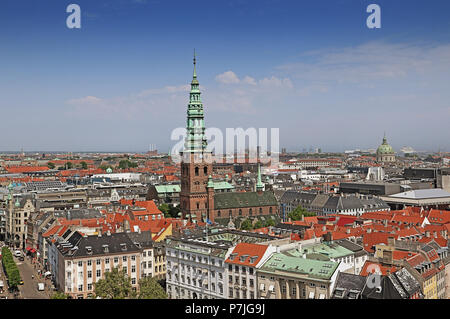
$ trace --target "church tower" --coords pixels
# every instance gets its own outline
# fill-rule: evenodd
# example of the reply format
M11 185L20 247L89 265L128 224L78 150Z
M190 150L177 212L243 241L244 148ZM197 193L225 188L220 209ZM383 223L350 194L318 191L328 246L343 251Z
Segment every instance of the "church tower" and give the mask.
M204 111L200 96L199 83L197 79L196 68L196 57L194 52L194 67L188 106L187 112L186 135L184 146L184 151L180 153L182 158L181 165L181 182L180 205L182 217L198 221L205 221L208 216L209 205L214 205L214 202L208 201L208 193L207 188L209 175L212 174L212 152L207 150L207 140L205 134Z

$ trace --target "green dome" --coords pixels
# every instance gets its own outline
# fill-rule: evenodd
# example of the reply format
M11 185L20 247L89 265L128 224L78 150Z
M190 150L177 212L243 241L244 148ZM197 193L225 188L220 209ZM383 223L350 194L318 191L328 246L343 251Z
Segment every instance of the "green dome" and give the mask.
M377 154L393 154L395 153L393 149L387 142L386 136L385 138L384 136L382 145L379 146L377 150Z
M106 173L112 173L112 170L109 166L106 170Z

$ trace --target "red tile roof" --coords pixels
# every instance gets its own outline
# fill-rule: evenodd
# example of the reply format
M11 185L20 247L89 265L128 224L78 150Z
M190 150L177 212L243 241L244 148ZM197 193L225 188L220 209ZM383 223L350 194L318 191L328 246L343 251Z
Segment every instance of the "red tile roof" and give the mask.
M360 275L361 276L368 276L370 272L371 273L377 273L377 271L375 271L375 269L379 271L383 275L387 275L387 272L393 273L397 271L397 267L393 266L385 266L379 263L368 261L366 261L361 270ZM369 267L370 269L372 271L369 271Z
M266 251L268 247L267 245L256 244L250 243L238 243L235 248L234 248L230 257L236 254L232 261L229 257L225 262L228 263L255 267L261 259ZM252 263L251 261L251 257L256 257ZM241 262L241 256L246 258Z

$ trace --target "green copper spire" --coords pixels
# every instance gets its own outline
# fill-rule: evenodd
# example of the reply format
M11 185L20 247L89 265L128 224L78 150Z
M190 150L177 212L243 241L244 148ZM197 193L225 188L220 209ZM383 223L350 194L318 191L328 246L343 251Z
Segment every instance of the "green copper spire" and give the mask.
M262 190L264 188L264 184L262 183L260 167L260 165L258 162L258 171L257 182L256 186L257 190Z
M194 51L194 55L193 62L194 66L193 75L193 79L196 79L197 78L196 71L196 59L195 48Z
M187 133L185 143L185 152L201 152L205 150L207 145L207 141L205 135L205 129L204 116L203 105L200 98L201 93L199 89L199 83L197 79L196 68L196 56L194 50L194 57L193 61L194 65L193 78L191 84L190 96L189 101L187 113Z
M212 178L211 174L210 176L209 174L207 188L214 188L214 184Z

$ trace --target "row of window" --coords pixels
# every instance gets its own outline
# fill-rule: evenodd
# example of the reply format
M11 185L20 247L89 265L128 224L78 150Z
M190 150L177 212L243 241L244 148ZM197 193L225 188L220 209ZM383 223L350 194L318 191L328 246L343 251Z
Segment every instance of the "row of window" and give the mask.
M234 271L237 272L241 271L242 274L246 274L247 272L247 267L243 266L234 265ZM248 267L248 273L251 275L255 274L254 273L254 269L252 267ZM233 265L229 264L228 270L231 272L232 270L233 272Z
M253 215L253 210L254 209L250 208L248 210L248 215L251 216ZM217 217L221 217L222 215L222 213L219 209L217 212ZM242 216L243 212L242 209L239 209L238 211L238 215L241 216ZM273 208L271 207L269 207L269 214L273 214ZM259 215L261 215L263 214L263 210L260 206L259 211ZM231 208L228 212L229 217L232 217L232 211Z
M92 260L89 260L85 261L78 261L78 266L81 267L83 266L83 262L87 264L87 266L92 266ZM128 256L122 256L122 260L123 262L127 262L128 258ZM105 258L104 260L105 264L109 264L110 262L110 258ZM137 256L133 255L130 257L131 261L136 261L136 257ZM101 259L96 259L96 265L101 265ZM119 261L119 257L114 257L114 263L118 263ZM67 261L67 266L70 267L71 265L71 260Z
M247 285L247 279L246 277L242 277L236 276L235 279L235 284L241 284L245 286ZM250 287L254 287L254 279L250 278L249 281L249 285ZM233 282L233 277L231 274L229 277L229 283L232 284Z

